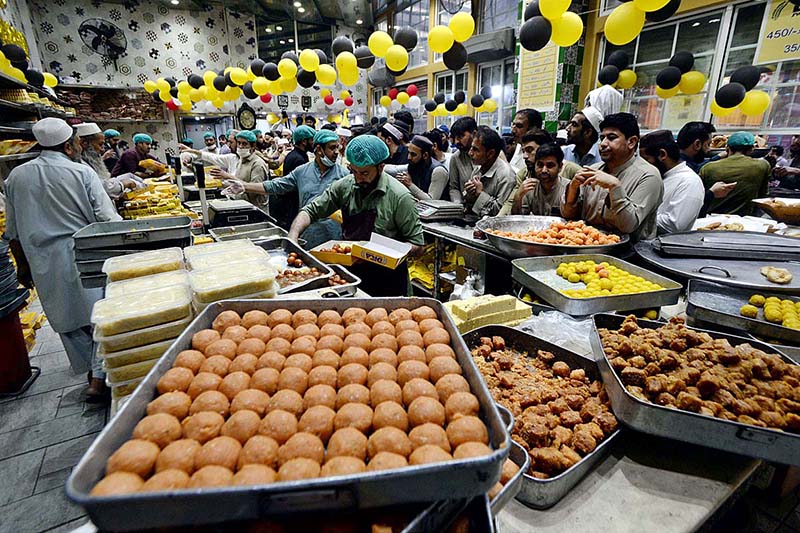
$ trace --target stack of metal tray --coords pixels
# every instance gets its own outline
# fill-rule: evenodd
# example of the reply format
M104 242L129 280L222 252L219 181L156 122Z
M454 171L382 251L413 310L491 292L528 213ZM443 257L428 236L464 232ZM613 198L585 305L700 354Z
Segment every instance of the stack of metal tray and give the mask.
M315 284L323 283L327 284L327 280L334 275L330 267L320 261L293 241L287 238L275 238L253 243L265 250L270 256L270 262L279 262L279 258L285 258L290 253L295 253L304 263L309 268L317 268L321 275L318 277L284 287L282 287L278 290L278 294L283 294L299 292L308 290Z
M250 238L250 240L255 241L278 237L288 237L288 232L282 228L270 222L261 222L254 224L250 224L212 228L208 231L212 238L217 241L223 241Z
M473 498L484 495L500 478L502 466L511 448L509 435L481 376L453 321L439 301L425 298L365 298L360 299L302 300L228 300L210 304L175 341L89 448L71 474L66 487L68 497L85 508L93 523L101 530L126 531L174 526L208 524L313 511L380 507L410 502L435 502L445 496L449 499ZM244 487L230 487L134 494L112 497L94 497L89 494L92 488L103 476L108 458L131 436L133 429L146 413L147 405L157 394L156 385L163 374L171 368L178 354L191 346L191 338L197 331L210 328L215 317L224 310L232 310L242 314L251 310L273 311L277 309L322 311L330 308L341 312L353 306L367 310L382 307L389 311L402 308L413 309L425 305L433 307L452 340L452 345L464 376L480 405L480 416L487 426L492 451L490 455L442 463L411 466L402 469Z
M604 351L598 330L602 328L617 330L625 319L624 315L598 314L593 317L594 329L591 339L592 348L615 414L622 423L631 428L645 433L790 465L800 465L800 435L717 418L675 408L670 408L638 399L629 393L616 371L612 367ZM750 339L722 333L697 329L708 334L715 339L727 339L733 347L745 343L767 353L779 354L786 363L795 364L792 360L770 345ZM638 319L639 327L655 329L662 327L664 323Z
M517 259L512 261L512 278L560 311L573 316L585 316L600 312L643 309L676 304L683 286L674 281L622 260L611 256L592 254ZM576 288L576 284L571 283L556 274L557 266L564 262L579 262L581 261L606 262L625 271L661 286L663 290L631 294L602 296L589 298L570 298L560 291Z
M523 475L520 487L515 498L527 506L537 509L543 509L551 507L564 497L607 453L620 434L620 430L616 430L598 445L596 449L570 468L558 475L544 480L528 475L527 468ZM504 338L507 347L522 352L534 354L540 349L554 354L556 361L563 361L573 368L582 368L590 380L600 380L600 372L595 362L544 340L511 327L499 325L489 325L470 331L463 336L468 348L479 345L481 337L499 336Z
M496 235L491 231L506 231L520 233L532 230L539 231L547 229L554 222L566 222L564 218L543 216L504 216L484 219L478 222L475 227L484 233L492 245L503 253L512 258L521 258L533 256L548 256L580 253L587 254L611 253L627 246L629 242L629 236L620 234L620 242L608 245L584 246L573 246L553 244L538 243Z
M800 260L800 241L794 238L778 235L758 232L714 231L694 231L667 235L656 238L652 243L655 250L669 256L734 259L745 256L751 259L758 259L768 261L785 261Z

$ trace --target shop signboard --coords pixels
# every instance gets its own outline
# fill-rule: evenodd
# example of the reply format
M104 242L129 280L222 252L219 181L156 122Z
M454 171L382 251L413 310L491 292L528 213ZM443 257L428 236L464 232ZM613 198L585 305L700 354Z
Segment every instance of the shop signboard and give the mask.
M800 59L800 2L796 0L768 0L762 22L754 64L763 64Z
M550 41L543 49L533 52L520 48L517 109L532 108L541 111L551 111L555 110L559 53L559 46Z

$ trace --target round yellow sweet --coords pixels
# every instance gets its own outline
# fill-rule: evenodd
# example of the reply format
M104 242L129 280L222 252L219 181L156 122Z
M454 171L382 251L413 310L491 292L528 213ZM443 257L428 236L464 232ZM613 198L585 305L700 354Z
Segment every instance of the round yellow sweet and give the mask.
M740 314L745 317L752 318L757 318L758 314L758 309L755 305L746 304L740 308Z
M645 318L650 320L654 320L658 318L658 311L656 310L648 310L645 314Z
M771 309L766 309L764 313L765 317L765 320L775 323L781 323L783 318L782 313L778 311Z
M752 305L758 307L763 307L764 304L766 300L764 296L757 294L755 294L750 297L749 302Z
M577 273L573 273L568 276L568 281L572 283L576 283L580 282L580 277Z

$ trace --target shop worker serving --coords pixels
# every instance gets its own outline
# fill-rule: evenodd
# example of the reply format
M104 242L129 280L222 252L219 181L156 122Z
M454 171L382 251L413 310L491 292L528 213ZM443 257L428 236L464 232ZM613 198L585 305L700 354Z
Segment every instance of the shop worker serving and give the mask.
M343 238L350 241L369 241L372 232L394 239L412 244L411 256L419 254L424 243L422 228L413 197L404 186L384 172L384 165L389 155L389 150L381 139L372 135L360 135L349 142L345 153L353 173L333 183L323 194L301 209L291 226L289 237L296 240L313 222L321 220L341 209L343 218L342 229ZM408 267L405 262L393 270L369 263L358 263L349 268L362 279L362 290L373 296L395 296L406 295L408 290Z

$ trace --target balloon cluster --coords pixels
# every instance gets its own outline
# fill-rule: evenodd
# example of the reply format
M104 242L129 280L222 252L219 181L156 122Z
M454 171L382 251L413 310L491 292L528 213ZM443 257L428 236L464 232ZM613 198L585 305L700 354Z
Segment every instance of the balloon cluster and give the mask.
M673 15L680 8L681 0L634 0L623 3L615 8L608 17L605 23L604 32L606 39L612 44L619 46L626 44L634 40L641 32L646 21L651 22L663 22Z
M369 68L374 62L375 57L384 58L387 68L393 75L400 75L407 69L409 61L409 54L416 46L418 42L418 34L413 28L403 27L396 30L394 39L387 33L383 31L376 31L371 34L366 47L358 47L362 49L359 68ZM365 54L370 57L367 61Z
M402 91L395 88L390 89L387 94L382 96L379 101L381 105L389 109L398 110L401 106L405 106L414 109L418 108L421 104L421 100L418 94L418 87L412 83Z
M759 116L769 108L771 101L769 94L764 91L755 89L760 80L760 70L754 66L744 66L735 70L731 76L729 83L719 88L710 107L712 113L716 116L724 117L734 112L738 108L745 116Z
M629 89L633 87L637 80L637 76L635 72L629 68L630 60L628 54L622 50L617 50L609 55L605 65L600 71L598 75L598 80L601 85L611 85L621 89Z
M524 13L524 20L519 32L519 40L522 47L530 51L536 51L542 49L551 41L559 46L567 47L576 44L583 33L584 27L583 21L579 15L568 10L572 0L532 0L527 6Z
M343 110L347 107L351 107L354 103L354 100L350 91L345 89L339 93L339 99L338 101L330 89L326 89L320 90L320 95L323 99L323 102L334 111L339 111Z
M52 88L58 84L58 80L53 74L29 68L28 58L23 48L15 44L5 44L0 49L0 72L22 83L26 83L36 87L41 87L46 86Z
M447 100L444 93L437 93L433 98L425 103L425 108L431 116L464 115L468 114L467 97L465 92L460 90L455 93L452 99ZM481 89L480 93L473 95L470 99L470 104L476 112L493 113L497 108L496 102L491 98L492 94L491 87L486 86Z
M680 51L675 53L669 61L669 65L660 71L656 77L656 93L660 98L667 99L674 97L679 93L690 95L696 94L703 90L706 83L706 78L704 74L698 71L692 70L695 60L694 56L690 52L684 51Z
M428 43L431 50L437 53L443 54L443 62L448 69L457 71L464 67L467 61L467 51L462 43L469 39L473 35L475 28L475 21L471 15L460 11L452 17L448 25L438 25L431 29L428 35Z

